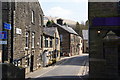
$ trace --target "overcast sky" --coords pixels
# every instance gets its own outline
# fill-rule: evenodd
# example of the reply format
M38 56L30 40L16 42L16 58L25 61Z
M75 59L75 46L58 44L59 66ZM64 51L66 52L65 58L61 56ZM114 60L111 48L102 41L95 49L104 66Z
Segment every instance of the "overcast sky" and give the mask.
M72 20L80 22L84 21L84 23L87 19L88 21L88 0L39 0L44 13L46 16L50 16L63 18Z

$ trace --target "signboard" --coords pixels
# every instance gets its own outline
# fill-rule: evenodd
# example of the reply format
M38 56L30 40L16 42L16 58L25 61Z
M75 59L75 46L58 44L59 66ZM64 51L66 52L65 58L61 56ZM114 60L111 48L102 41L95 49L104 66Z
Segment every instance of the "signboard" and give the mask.
M4 28L4 29L11 30L11 24L5 23L3 24Z
M7 44L7 41L0 41L0 44Z
M120 26L120 17L97 17L93 19L93 24L92 22L93 26Z
M0 39L7 39L7 32L5 31L0 31Z
M18 28L16 28L16 34L22 34L22 30Z

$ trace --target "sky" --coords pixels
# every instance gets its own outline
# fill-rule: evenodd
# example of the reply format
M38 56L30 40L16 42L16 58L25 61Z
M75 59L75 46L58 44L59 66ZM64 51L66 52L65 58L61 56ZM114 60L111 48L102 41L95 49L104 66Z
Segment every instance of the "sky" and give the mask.
M59 17L65 19L67 19L79 22L80 23L84 21L84 23L87 19L88 21L88 0L39 0L43 11L45 16Z

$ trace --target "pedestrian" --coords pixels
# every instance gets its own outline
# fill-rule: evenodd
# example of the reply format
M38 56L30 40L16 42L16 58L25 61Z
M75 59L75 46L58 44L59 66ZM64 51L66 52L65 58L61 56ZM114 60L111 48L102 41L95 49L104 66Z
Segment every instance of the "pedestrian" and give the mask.
M45 67L48 66L49 58L48 54L49 54L48 50L45 50L43 53L42 57L43 63L44 68Z

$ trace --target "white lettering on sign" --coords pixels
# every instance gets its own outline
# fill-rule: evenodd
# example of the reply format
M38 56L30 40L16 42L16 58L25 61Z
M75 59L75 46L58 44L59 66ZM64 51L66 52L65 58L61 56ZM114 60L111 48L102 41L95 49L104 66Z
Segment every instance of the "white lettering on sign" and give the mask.
M16 28L16 34L22 34L22 30L18 28Z
M0 44L7 44L7 41L0 41Z

